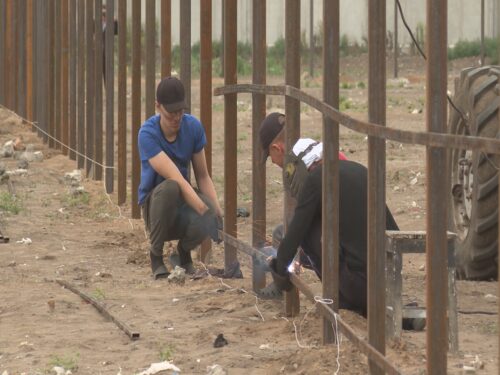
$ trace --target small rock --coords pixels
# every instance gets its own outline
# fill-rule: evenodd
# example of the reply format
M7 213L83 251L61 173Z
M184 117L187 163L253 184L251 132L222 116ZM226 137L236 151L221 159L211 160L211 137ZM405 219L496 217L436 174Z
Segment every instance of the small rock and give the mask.
M497 296L490 294L486 294L484 298L488 300L496 300L497 298Z
M169 282L178 283L176 284L181 284L181 285L185 283L186 276L184 268L177 266L176 266L173 272L167 278Z
M224 370L220 365L216 364L215 365L209 366L207 366L207 375L227 375L227 371Z
M17 167L20 169L27 169L29 165L29 162L28 161L24 159L20 159L17 163Z
M399 191L400 189L400 187L396 185L396 186L393 187L394 192L395 191Z
M464 374L474 374L476 373L476 369L473 367L464 365L463 368Z
M24 151L26 148L26 146L24 145L22 137L17 137L17 138L13 140L13 149L16 151Z
M415 177L416 178L413 178L410 182L411 185L416 185L418 181L419 180Z
M18 264L14 261L12 261L8 263L8 266L10 267L14 267Z
M419 271L425 271L425 264L423 264L419 267Z
M270 349L270 345L268 344L263 344L259 346L259 349L262 350L268 350Z
M224 337L222 333L218 335L215 340L213 346L216 348L222 347L228 345L228 342Z
M0 156L7 158L8 157L12 157L14 153L14 143L11 139L11 141L7 141L0 150Z
M422 113L422 109L415 109L410 113L413 114L418 114Z

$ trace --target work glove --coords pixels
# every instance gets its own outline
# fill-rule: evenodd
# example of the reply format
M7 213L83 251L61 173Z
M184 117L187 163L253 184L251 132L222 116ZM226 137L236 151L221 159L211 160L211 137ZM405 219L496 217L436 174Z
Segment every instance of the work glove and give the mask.
M222 240L219 235L219 230L223 231L223 221L222 217L207 212L204 216L209 214L209 217L207 217L206 222L207 233L211 238L212 240L218 244L219 244L223 241Z
M277 287L281 290L288 291L292 289L293 285L291 281L287 272L285 275L278 273L277 268L277 260L276 258L272 258L269 265L270 267L271 273L273 280Z

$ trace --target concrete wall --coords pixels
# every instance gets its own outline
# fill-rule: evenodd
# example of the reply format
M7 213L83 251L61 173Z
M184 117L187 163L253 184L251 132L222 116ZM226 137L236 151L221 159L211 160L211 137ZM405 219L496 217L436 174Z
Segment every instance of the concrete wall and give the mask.
M462 39L473 40L480 38L481 17L480 6L482 0L449 0L448 5L448 41L451 45ZM347 35L349 41L361 43L367 38L367 12L368 0L340 0L340 29L341 35ZM267 12L267 41L270 46L279 38L284 36L285 24L285 0L266 0ZM307 41L309 40L310 22L310 1L313 1L314 13L314 32L318 33L322 24L323 0L301 0L301 25ZM238 40L251 42L252 28L252 0L237 0L238 8ZM405 17L414 33L418 24L425 25L426 13L426 0L400 0ZM498 27L497 20L499 0L485 0L485 35L491 37L496 36ZM220 39L222 24L222 0L212 0L213 20L213 39ZM192 18L192 39L193 43L199 40L200 6L200 0L191 0ZM181 0L172 0L172 41L174 45L179 43L179 5ZM394 0L387 0L387 30L394 32ZM400 44L407 45L412 42L400 18L398 24L398 37ZM160 14L160 0L156 0L157 4L157 18ZM145 22L144 10L142 17Z

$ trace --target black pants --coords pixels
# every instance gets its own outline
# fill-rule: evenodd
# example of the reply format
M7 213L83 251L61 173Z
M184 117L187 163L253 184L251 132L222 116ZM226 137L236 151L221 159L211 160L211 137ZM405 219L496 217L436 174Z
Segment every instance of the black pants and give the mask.
M365 272L351 270L345 261L341 259L339 263L339 308L354 311L366 317L367 313L367 280ZM308 238L303 244L299 250L301 251L300 258L301 263L307 268L314 270L318 277L322 280L321 256L322 252L321 245L321 226L316 224L310 234L312 238ZM282 223L273 229L273 247L278 248L283 236L284 229Z
M145 224L150 236L151 250L152 253L159 256L163 255L164 241L179 240L178 245L179 256L181 264L185 264L191 262L191 258L190 251L200 244L202 241L208 237L207 228L205 221L210 219L214 214L213 206L209 198L200 192L197 192L199 196L211 209L210 213L202 217L184 201L183 197L178 184L172 180L165 180L154 188L154 189L147 197L142 207Z

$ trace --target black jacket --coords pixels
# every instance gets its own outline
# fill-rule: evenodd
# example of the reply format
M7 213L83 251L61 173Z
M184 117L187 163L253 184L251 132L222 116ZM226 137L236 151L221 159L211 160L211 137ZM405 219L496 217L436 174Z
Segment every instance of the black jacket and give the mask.
M340 204L339 211L339 226L340 262L345 262L351 271L366 273L367 267L367 168L360 164L352 161L339 160L339 200ZM322 166L318 166L308 174L298 197L295 211L287 231L279 247L277 257L277 271L281 274L286 274L287 268L292 261L300 244L310 258L317 273L321 277L321 263L322 251L321 247L322 229ZM387 207L386 218L386 227L389 231L399 229L391 213Z

